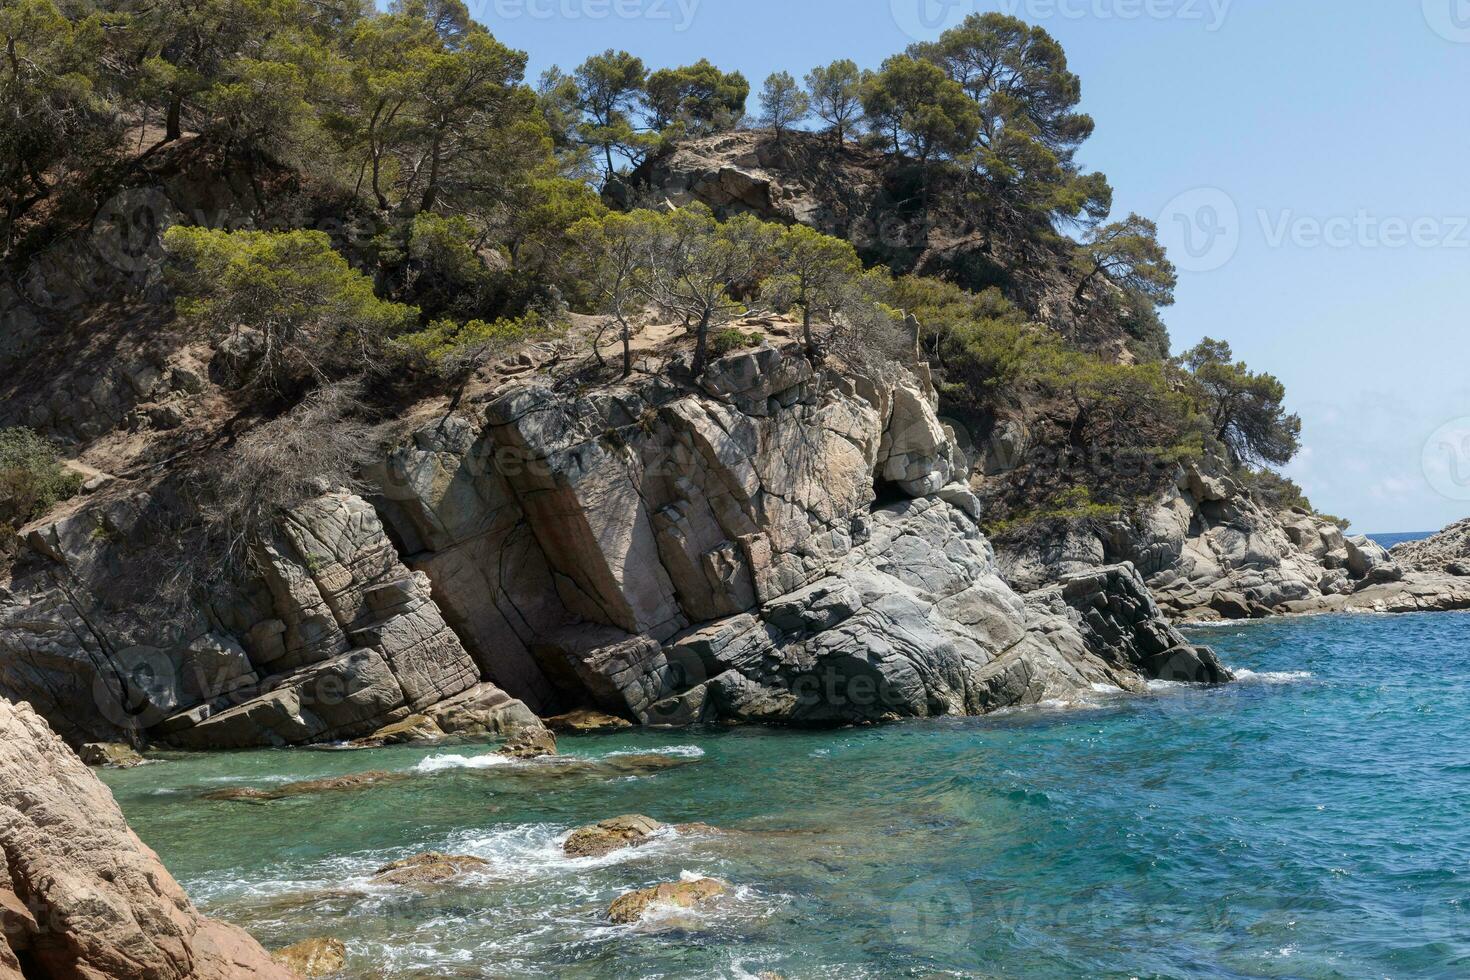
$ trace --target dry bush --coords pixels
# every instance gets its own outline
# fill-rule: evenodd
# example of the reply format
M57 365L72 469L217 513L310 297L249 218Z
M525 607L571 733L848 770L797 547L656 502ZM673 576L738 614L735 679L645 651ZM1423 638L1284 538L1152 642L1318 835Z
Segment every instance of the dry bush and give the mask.
M197 510L199 540L194 550L207 569L196 564L180 573L189 575L197 586L225 576L237 577L248 570L251 545L277 521L282 512L334 489L361 490L360 471L376 459L381 427L365 421L366 413L359 399L359 383L350 381L317 388L290 411L243 434L229 448L190 474L190 494Z

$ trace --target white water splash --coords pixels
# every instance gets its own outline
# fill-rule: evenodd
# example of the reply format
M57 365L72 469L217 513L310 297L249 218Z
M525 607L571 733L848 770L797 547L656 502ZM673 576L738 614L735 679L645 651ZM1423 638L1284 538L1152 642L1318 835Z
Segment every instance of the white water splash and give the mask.
M1242 668L1232 668L1238 682L1274 685L1295 683L1312 679L1313 674L1306 671L1258 672Z
M695 745L678 745L651 749L620 750L606 753L602 758L609 758L642 755L661 755L685 758L699 758L705 756L705 750Z
M431 756L421 760L412 770L419 773L433 773L455 769L485 769L514 764L515 759L496 753L488 753L480 755L444 754Z

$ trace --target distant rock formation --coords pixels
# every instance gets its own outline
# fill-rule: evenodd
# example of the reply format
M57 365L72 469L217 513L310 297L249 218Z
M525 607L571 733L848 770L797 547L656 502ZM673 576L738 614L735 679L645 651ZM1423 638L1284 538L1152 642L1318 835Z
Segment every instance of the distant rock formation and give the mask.
M131 831L108 790L29 706L0 699L0 926L0 977L130 980L238 980L245 977L284 980L295 977L243 931L202 916L153 853Z
M1390 552L1391 559L1403 567L1421 572L1442 572L1458 577L1470 577L1470 518L1454 523L1426 539L1398 544Z

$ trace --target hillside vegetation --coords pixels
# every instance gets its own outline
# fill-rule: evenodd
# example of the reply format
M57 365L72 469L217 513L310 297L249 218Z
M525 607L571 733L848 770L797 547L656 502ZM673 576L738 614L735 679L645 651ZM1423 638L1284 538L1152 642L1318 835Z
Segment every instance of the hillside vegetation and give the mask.
M607 379L634 373L633 338L650 320L686 326L688 354L679 369L697 377L714 356L760 340L734 323L765 311L797 316L809 354L929 362L949 410L982 439L1018 418L1036 437L986 492L992 530L1009 534L1048 522L1120 517L1167 483L1181 460L1213 460L1288 504L1306 503L1280 477L1255 471L1290 460L1300 431L1279 383L1236 362L1227 344L1209 341L1174 361L1157 310L1172 302L1176 275L1145 217L1110 219L1111 187L1077 160L1094 122L1079 110L1082 87L1054 38L1009 16L982 14L865 72L848 60L766 79L749 118L750 82L707 62L653 69L626 52L609 51L528 82L525 55L497 41L458 0L404 0L379 13L350 0L17 1L0 12L9 64L0 73L0 248L11 280L143 173L193 154L233 181L242 212L226 227L186 213L163 235L164 289L108 296L126 330L169 329L215 353L209 369L227 396L228 431L194 446L187 494L203 513L221 511L225 488L199 474L236 472L247 427L285 418L357 436L426 394L448 393L456 405L479 370L523 344L567 333L569 314L589 314L622 344L619 358L576 336ZM879 254L811 227L700 207L636 209L626 189L638 171L690 140L753 127L777 154L861 158L885 185L894 210L923 230L903 251ZM301 480L257 476L258 485L284 488L246 509L257 523L307 490ZM71 327L57 327L48 348L80 343ZM961 242L967 262L926 261ZM293 457L264 452L255 465L288 465ZM35 508L7 503L13 524Z

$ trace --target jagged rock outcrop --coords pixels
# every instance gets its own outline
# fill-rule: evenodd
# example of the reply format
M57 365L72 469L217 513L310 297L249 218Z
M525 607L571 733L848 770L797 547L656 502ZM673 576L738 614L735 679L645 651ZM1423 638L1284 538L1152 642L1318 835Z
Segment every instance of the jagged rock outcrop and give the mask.
M1132 671L1149 678L1175 681L1223 683L1234 679L1230 671L1224 668L1211 648L1195 646L1165 620L1148 587L1131 563L1092 569L1063 576L1057 584L1025 596L1028 607L1042 611L1062 613L1074 622L1092 651L1126 675Z
M1254 618L1283 613L1354 610L1402 611L1463 608L1464 584L1447 573L1458 538L1453 529L1445 534L1445 547L1391 553L1364 536L1346 536L1334 522L1299 509L1275 511L1261 505L1237 481L1187 465L1159 502L1134 518L1097 528L1076 526L1000 550L1000 566L1007 581L1019 589L1032 589L1117 561L1134 563L1164 614L1178 620ZM1444 561L1427 560L1416 566L1417 554L1434 554Z
M300 743L362 736L478 688L482 674L432 600L428 577L403 566L373 507L350 493L327 493L292 510L254 556L261 577L254 591L226 592L154 634L110 600L119 556L143 533L137 516L151 504L146 494L128 494L74 511L30 531L31 547L51 560L26 572L0 599L0 695L30 700L74 740L143 734L185 747L229 747ZM482 704L501 694L493 689L475 691Z
M981 712L1085 692L1098 683L1134 689L1163 667L1157 642L1138 655L1117 653L1110 631L1090 629L1062 609L1030 608L1003 580L964 478L970 464L936 413L937 396L925 373L894 366L877 376L836 364L817 369L796 343L768 344L720 358L697 380L677 372L570 396L532 380L498 394L479 412L440 417L412 432L370 473L371 499L333 491L293 508L255 552L256 585L217 596L184 627L144 641L107 602L108 573L141 526L148 494L120 488L31 530L32 549L47 557L0 599L0 691L35 699L48 714L84 720L68 735L96 739L127 730L186 747L227 747L360 738L421 713L447 733L498 734L538 724L531 714L587 705L643 724L676 725L720 720L820 724ZM1153 617L1126 575L1098 579L1100 600ZM1201 661L1192 679L1217 680L1224 674Z
M0 699L0 922L0 975L30 978L137 980L236 980L247 976L288 980L296 975L278 964L242 930L202 917L153 853L132 833L108 790L29 706Z
M1419 572L1442 572L1458 577L1470 577L1470 518L1452 524L1426 539L1398 544L1390 552L1389 559L1407 569Z
M386 513L414 568L434 571L434 595L444 609L462 610L460 634L492 679L512 690L546 691L648 724L676 725L719 720L818 724L976 712L1076 694L1097 683L1136 688L1147 674L1142 660L1106 659L1100 633L1089 637L1062 611L1033 612L999 577L991 548L977 527L977 503L959 479L969 466L935 412L935 394L924 379L899 369L883 379L835 368L819 373L795 346L765 346L717 360L697 385L656 378L573 398L533 384L506 393L487 404L482 429L454 417L417 433L389 459L383 493ZM879 505L878 490L898 500Z

